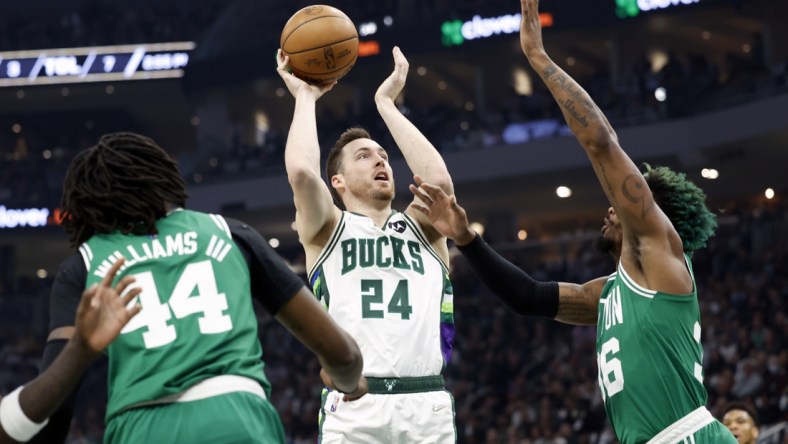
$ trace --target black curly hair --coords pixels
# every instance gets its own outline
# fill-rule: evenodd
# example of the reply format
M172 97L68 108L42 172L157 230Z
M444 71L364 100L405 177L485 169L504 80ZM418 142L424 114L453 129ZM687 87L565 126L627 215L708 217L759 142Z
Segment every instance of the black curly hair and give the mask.
M134 133L121 132L103 135L96 145L78 154L72 161L65 178L61 203L65 216L62 222L72 247L76 248L96 233L107 233L117 230L127 233L157 234L155 221L164 216L168 210L167 205L184 206L188 195L185 182L179 172L176 162L150 138Z

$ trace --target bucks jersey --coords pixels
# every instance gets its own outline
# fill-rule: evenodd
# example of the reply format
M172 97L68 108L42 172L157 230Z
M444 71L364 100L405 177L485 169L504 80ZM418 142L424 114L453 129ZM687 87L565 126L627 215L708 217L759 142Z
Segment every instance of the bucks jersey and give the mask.
M220 216L183 210L179 210L157 221L158 236L134 235L117 232L95 235L79 247L87 270L87 286L99 283L118 257L124 256L126 261L117 279L133 275L137 281L133 285L143 290L133 303L140 302L143 310L127 324L106 352L109 358L107 419L128 408L182 392L200 381L219 375L237 375L257 380L268 393L270 386L263 372L262 351L257 335L257 321L252 308L249 270L242 254L233 240L227 222Z
M600 386L608 418L620 441L624 444L646 442L686 415L705 405L707 397L703 384L700 316L694 279L689 258L685 257L693 283L693 292L689 295L672 295L643 288L634 282L619 262L618 271L610 275L601 295L598 311L597 348Z
M315 295L321 300L334 320L356 340L364 358L364 375L372 377L411 377L437 375L449 360L454 336L453 315L453 294L446 267L428 242L418 223L406 214L393 211L382 227L375 226L371 218L348 212L343 213L329 240L309 274Z

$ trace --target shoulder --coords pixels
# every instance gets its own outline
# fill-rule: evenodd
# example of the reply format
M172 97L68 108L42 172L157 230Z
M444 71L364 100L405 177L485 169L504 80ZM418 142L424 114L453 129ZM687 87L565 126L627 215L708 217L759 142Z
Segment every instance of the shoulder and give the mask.
M72 254L61 263L58 273L57 278L65 278L70 280L79 281L81 280L84 285L87 275L87 269L86 265L88 258L84 257L85 252L76 252Z

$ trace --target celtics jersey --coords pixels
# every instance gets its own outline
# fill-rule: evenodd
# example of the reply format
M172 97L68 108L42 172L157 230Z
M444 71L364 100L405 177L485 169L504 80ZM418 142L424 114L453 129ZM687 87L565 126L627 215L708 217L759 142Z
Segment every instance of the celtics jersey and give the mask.
M705 405L707 397L703 384L700 316L694 279L689 258L684 256L693 282L693 292L689 295L672 295L647 289L636 284L619 263L617 272L610 275L600 297L597 331L597 350L600 387L609 421L622 444L644 443L684 416Z
M117 278L132 276L137 280L132 286L142 287L142 293L132 302L141 304L142 311L128 323L107 350L109 360L107 420L125 409L181 392L202 380L221 375L237 375L257 380L267 392L270 386L263 372L262 351L257 334L257 322L252 307L248 266L233 239L226 221L220 216L182 210L178 210L156 222L158 235L135 235L118 232L95 235L79 247L87 269L87 287L99 283L119 256L124 256L126 261Z
M315 295L321 300L334 320L357 341L364 359L363 375L374 377L414 377L440 374L450 357L454 335L453 314L453 295L447 269L427 240L418 223L406 214L393 211L382 227L375 226L371 218L348 212L343 213L329 240L309 274Z

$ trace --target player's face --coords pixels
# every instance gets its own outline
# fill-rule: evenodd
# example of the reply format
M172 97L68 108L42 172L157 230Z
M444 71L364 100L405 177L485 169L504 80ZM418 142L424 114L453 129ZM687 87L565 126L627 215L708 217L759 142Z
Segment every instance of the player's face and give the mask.
M605 217L601 231L601 235L596 244L598 249L605 253L613 254L620 250L623 236L623 231L614 209L611 206L608 210L607 218Z
M739 444L753 444L755 443L759 433L758 429L755 425L753 420L747 412L743 410L734 409L727 412L723 418L723 423L731 432L737 440Z
M360 198L366 199L389 201L393 200L395 191L393 174L386 151L377 143L369 139L356 139L345 146L343 150L343 174L347 191Z

